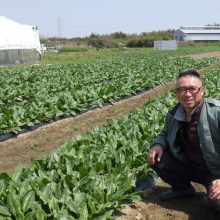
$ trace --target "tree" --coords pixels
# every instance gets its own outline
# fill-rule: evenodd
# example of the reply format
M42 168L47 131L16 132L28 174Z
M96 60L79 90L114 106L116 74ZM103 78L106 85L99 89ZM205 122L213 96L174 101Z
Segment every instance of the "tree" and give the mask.
M116 32L111 34L111 36L115 39L122 39L127 37L128 36L124 33L120 31L121 32Z

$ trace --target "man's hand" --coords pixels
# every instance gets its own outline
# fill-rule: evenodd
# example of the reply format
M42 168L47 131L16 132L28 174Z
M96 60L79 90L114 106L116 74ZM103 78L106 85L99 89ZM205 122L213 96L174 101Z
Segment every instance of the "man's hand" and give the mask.
M220 179L215 180L213 181L208 193L208 197L213 200L217 200L220 199Z
M157 144L155 145L150 149L148 154L147 156L147 160L150 165L154 165L156 163L154 162L159 162L161 157L163 153L163 149L161 145Z

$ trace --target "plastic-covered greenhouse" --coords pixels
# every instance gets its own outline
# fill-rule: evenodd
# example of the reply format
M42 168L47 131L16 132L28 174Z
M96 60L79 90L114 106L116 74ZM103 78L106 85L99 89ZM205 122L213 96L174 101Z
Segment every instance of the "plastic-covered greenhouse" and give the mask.
M10 20L4 17L0 16L0 65L12 65L28 63L35 63L40 60L41 56L41 49L40 45L39 32L37 26L24 25Z

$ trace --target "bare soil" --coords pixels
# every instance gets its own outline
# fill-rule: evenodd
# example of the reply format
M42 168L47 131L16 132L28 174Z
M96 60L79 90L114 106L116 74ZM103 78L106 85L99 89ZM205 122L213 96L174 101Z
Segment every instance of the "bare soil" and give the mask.
M46 156L50 152L57 148L67 141L67 140L83 134L95 127L100 127L109 120L112 119L119 118L133 110L143 105L149 97L154 97L174 87L174 80L164 85L160 86L141 94L115 103L95 110L90 111L72 118L65 119L46 125L35 130L34 131L21 134L16 137L0 143L0 173L4 172L11 174L17 165L21 164L26 167L30 164L32 159L40 159ZM194 185L199 194L193 199L185 199L180 201L170 202L161 202L158 194L168 186L160 180L154 188L144 192L142 196L142 201L133 203L132 205L122 210L121 215L117 220L131 220L135 219L140 220L164 220L209 219L218 219L215 214L207 208L207 201L203 188L198 185ZM200 59L204 57L216 57L220 58L220 52L210 52L191 56L195 59Z
M193 59L197 60L207 57L213 57L220 58L220 51L214 51L212 52L208 52L197 54L192 55L188 55L188 56L193 58Z
M198 184L193 183L197 193L195 197L191 198L187 198L171 201L161 201L160 195L163 191L167 190L171 187L166 184L161 180L159 179L156 184L156 186L150 189L144 191L141 195L142 200L138 202L135 202L129 206L127 206L123 209L119 211L120 215L116 220L216 220L220 219L217 213L213 211L209 205L208 200L205 193L206 192L204 187Z

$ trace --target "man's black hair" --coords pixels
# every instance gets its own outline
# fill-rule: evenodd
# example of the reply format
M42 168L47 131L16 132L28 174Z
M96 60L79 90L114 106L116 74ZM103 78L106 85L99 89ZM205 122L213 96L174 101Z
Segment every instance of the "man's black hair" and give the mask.
M192 69L187 69L185 70L184 70L178 74L180 75L177 76L177 80L178 79L182 77L189 76L193 76L198 78L201 79L200 75L196 70Z

